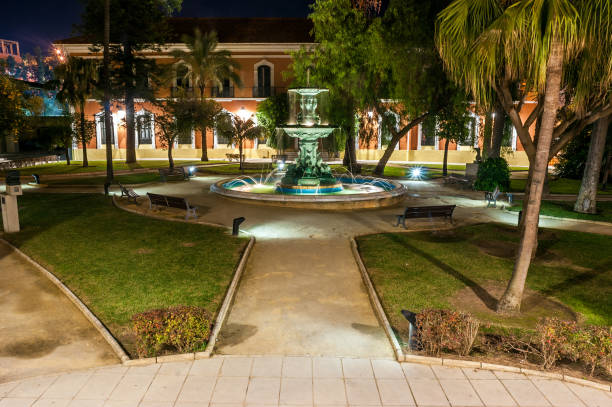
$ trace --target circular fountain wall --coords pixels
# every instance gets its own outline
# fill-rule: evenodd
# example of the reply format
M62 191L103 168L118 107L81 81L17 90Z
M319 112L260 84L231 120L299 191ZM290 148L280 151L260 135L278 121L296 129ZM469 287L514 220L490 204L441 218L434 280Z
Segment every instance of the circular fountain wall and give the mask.
M342 190L330 192L323 192L314 187L302 189L299 194L283 192L282 184L275 182L264 182L264 177L245 177L221 180L211 186L211 191L228 198L250 203L268 205L310 209L354 209L377 208L395 205L402 200L407 191L403 185L392 180L358 176L354 177L342 176L337 178L338 183L342 185Z
M396 182L378 178L347 175L335 176L330 168L322 159L318 150L319 141L333 133L337 128L329 122L329 90L310 87L288 90L289 116L287 123L279 129L289 136L298 140L299 151L297 159L286 167L284 163L265 177L261 174L260 178L244 177L216 182L211 188L212 191L229 198L242 200L254 203L316 209L339 209L372 208L394 205L401 201L406 191L403 185ZM281 179L274 179L271 175L275 175Z

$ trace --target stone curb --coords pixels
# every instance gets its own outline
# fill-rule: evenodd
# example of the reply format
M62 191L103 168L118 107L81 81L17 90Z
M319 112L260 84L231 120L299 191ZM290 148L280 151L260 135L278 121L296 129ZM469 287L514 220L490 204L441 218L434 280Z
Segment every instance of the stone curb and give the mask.
M430 365L441 365L460 368L476 368L485 370L502 371L520 373L531 376L543 377L549 379L556 379L602 390L612 393L612 385L586 380L563 374L496 364L491 364L485 362L466 360L441 358L404 353L389 323L376 291L374 289L364 264L359 253L355 238L351 236L350 240L353 253L362 275L371 302L382 326L391 343L398 362L406 362Z
M354 257L359 269L371 303L374 309L375 313L385 332L390 342L397 360L401 362L405 359L400 345L394 333L372 284L364 264L359 253L356 241L352 236L350 242L351 247Z
M230 307L234 300L238 285L243 273L251 251L255 243L255 238L251 237L249 242L242 255L220 309L214 324L212 332L205 350L200 352L168 355L148 358L128 359L121 362L127 366L143 366L157 363L178 362L210 358L214 350L218 336L227 316Z
M558 217L546 215L540 215L539 217L542 219L569 221L579 223L596 225L603 226L612 226L612 222L608 222L598 221L583 219L578 219ZM510 211L504 208L503 212L511 214L515 214L518 218L518 212Z
M230 308L234 300L237 288L245 268L251 251L255 243L255 237L252 236L242 256L222 305L216 319L211 336L210 337L204 354L208 353L208 358L213 353L219 333L224 323Z
M1 238L0 241L11 248L16 253L25 259L44 275L61 290L92 324L99 332L111 347L123 364L129 357L125 351L104 325L88 308L77 296L52 273L7 241Z

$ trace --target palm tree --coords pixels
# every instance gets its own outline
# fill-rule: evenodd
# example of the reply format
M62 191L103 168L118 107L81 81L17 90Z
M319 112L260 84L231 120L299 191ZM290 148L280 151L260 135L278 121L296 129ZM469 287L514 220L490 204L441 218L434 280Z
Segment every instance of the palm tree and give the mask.
M240 66L239 63L231 58L231 53L226 50L221 50L217 51L218 39L216 32L214 31L204 34L197 27L193 37L185 35L182 38L189 51L176 50L172 52L172 56L178 59L176 66L178 68L182 67L186 69L185 79L193 81L194 87L198 89L200 101L205 100L205 90L207 85L211 85L223 90L223 82L228 79L238 86L242 86L242 82L237 72ZM208 161L206 139L206 130L209 124L203 123L201 127L202 147L202 161Z
M609 50L611 28L609 0L519 0L504 9L498 0L456 0L439 14L436 35L437 46L446 68L452 78L471 92L478 103L489 105L494 93L513 123L530 160L530 174L524 204L520 243L512 277L497 307L498 313L519 312L528 270L536 247L540 205L549 161L553 152L564 145L573 135L568 130L569 126L580 127L598 115L591 115L587 121L585 112L592 97L598 92L593 89L609 86L612 73L610 69L603 75L595 74L599 70L582 67L577 75L580 79L574 90L564 86L564 91L573 93L572 104L577 114L570 120L557 124L557 116L560 105L564 68L575 62L577 55L592 46ZM529 91L538 93L538 106L525 121L518 114ZM511 90L515 84L521 84L522 94L517 104ZM609 52L593 58L609 68ZM538 130L534 141L529 134L529 129L536 120ZM607 109L604 105L597 108L603 113Z
M79 134L78 139L82 143L83 155L83 167L88 167L87 148L88 135L87 122L85 115L85 106L87 99L93 95L97 81L97 65L94 60L79 58L70 56L64 64L58 66L54 71L56 78L59 83L59 90L57 94L57 100L61 103L66 103L78 109L78 113L81 117L78 121L79 127L77 134Z
M253 140L266 135L267 133L266 128L262 126L258 126L253 119L252 116L248 117L241 117L227 112L219 115L217 127L217 132L227 137L229 141L228 146L232 144L238 145L239 151L240 170L243 171L243 152L244 142L247 140Z

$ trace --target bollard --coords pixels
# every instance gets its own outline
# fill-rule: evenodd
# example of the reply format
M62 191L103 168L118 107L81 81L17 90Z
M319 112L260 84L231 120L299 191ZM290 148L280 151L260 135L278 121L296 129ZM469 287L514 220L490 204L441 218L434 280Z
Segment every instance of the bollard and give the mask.
M109 194L109 189L111 184L110 182L106 182L104 185L104 192L107 197Z
M232 235L234 236L238 236L239 234L239 227L241 223L245 221L245 218L243 217L239 217L234 219L233 220Z
M40 176L37 174L32 174L32 176L34 179L34 183L36 184L40 184Z

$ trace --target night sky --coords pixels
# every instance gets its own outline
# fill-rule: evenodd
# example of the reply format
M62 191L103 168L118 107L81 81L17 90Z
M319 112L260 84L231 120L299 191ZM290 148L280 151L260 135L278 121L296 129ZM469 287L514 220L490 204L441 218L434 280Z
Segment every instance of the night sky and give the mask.
M19 41L22 55L28 52L32 53L35 46L40 46L44 53L51 45L52 41L72 36L72 25L79 22L82 8L81 0L33 0L27 1L9 0L3 2L0 26L0 38ZM218 0L214 1L200 0L183 0L183 9L179 16L194 17L305 17L308 13L308 4L313 2L309 0Z

